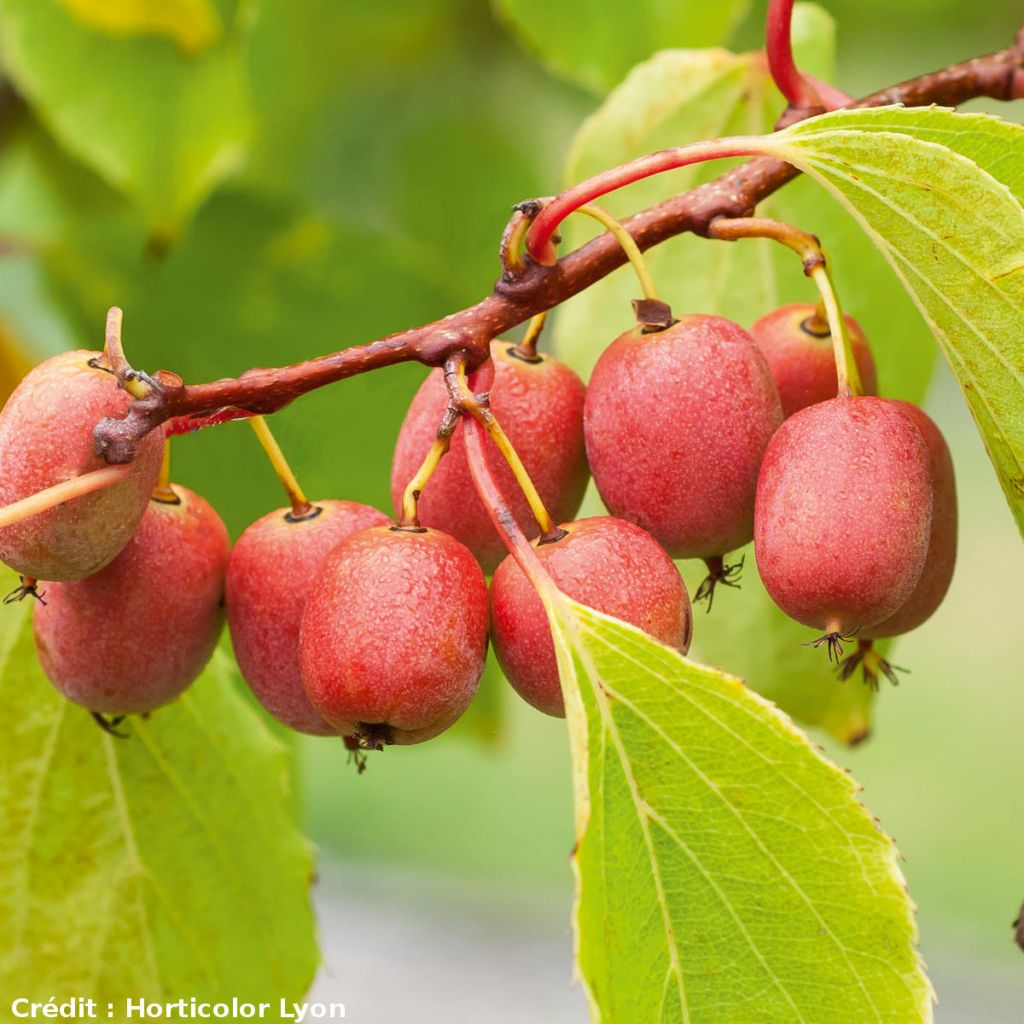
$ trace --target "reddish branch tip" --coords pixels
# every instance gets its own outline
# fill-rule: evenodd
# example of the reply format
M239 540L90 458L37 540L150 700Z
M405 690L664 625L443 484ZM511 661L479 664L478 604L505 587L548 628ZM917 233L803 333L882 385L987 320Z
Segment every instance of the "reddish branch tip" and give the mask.
M712 159L758 155L757 138L738 137L698 142L649 154L591 177L573 186L545 204L533 220L526 234L525 245L527 253L535 262L544 266L553 266L557 262L553 238L563 220L581 207L609 193L656 174Z
M804 109L823 108L825 104L819 91L812 82L803 75L796 66L791 43L791 31L793 0L770 0L766 20L765 49L771 75L778 89L793 107Z

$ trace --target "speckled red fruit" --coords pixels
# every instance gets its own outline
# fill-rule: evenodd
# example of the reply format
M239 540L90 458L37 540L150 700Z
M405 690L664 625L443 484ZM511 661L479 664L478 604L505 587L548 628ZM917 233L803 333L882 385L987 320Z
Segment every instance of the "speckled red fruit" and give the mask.
M786 417L810 405L836 397L838 386L832 338L826 328L824 333L814 330L816 308L813 304L792 304L778 308L759 319L751 329L751 333L764 354L775 381ZM871 396L877 394L877 377L874 359L861 327L851 316L846 315L848 334L860 377L863 393Z
M692 630L691 608L686 588L672 560L652 536L633 524L613 517L593 517L561 525L568 535L556 542L540 545L534 542L538 557L559 588L574 600L638 627L665 644L687 652ZM547 715L564 716L565 712L554 646L541 599L512 556L508 556L497 569L491 584L492 634L495 652L508 680L526 701Z
M927 448L919 430L903 412L891 402L875 397L843 397L812 405L789 418L778 431L765 454L758 485L755 520L755 552L760 575L770 595L784 612L807 626L843 634L865 629L887 618L907 601L922 573L931 532L932 490Z
M594 479L609 511L648 530L674 557L707 557L726 553L747 543L753 534L753 507L757 475L764 449L782 420L781 405L766 361L749 334L733 322L714 316L687 315L665 331L644 335L637 328L621 336L601 355L589 382L585 406L586 447Z
M356 502L327 500L316 503L312 514L296 519L289 507L276 510L255 521L239 537L232 550L227 571L226 592L228 625L240 672L264 708L285 725L311 735L335 735L338 731L324 720L310 702L302 683L299 665L299 638L302 615L315 578L327 557L340 542L356 531L389 523L388 517L378 510Z
M434 529L417 532L380 526L350 535L327 557L308 599L301 626L300 665L307 694L319 713L341 733L359 735L366 746L418 743L441 733L458 719L476 694L486 655L489 613L485 576L469 549L450 536Z
M109 373L90 367L87 360L101 356L99 352L73 351L54 356L33 369L21 382L0 413L0 505L7 505L46 488L107 465L94 451L93 429L102 418L124 416L130 399ZM161 467L163 430L155 430L144 438L127 477L111 487L72 500L23 521L0 529L0 560L25 576L51 581L84 578L109 563L125 545L140 522Z
M119 555L103 570L83 580L51 584L34 613L36 643L41 665L55 687L71 700L94 712L118 714L147 713L173 700L197 678L214 650L223 622L223 592L230 540L221 519L207 502L186 488L174 485L177 503L151 499L137 531Z
M910 403L899 400L889 401L910 418L920 432L927 446L932 484L933 508L931 532L924 567L916 585L907 601L892 615L880 623L867 629L864 634L868 639L900 635L916 628L929 618L940 605L951 583L956 559L958 516L954 469L950 452L939 428L924 411Z
M536 362L527 362L511 354L512 344L498 340L491 345L496 378L490 392L491 407L519 455L553 519L571 519L582 500L589 474L583 440L583 415L584 385L573 371L547 354ZM504 547L473 487L465 454L462 423L455 430L450 449L423 492L418 509L420 523L449 533L471 549L487 572L491 572L505 555ZM399 513L405 487L416 472L432 444L447 402L447 392L440 369L430 373L413 399L399 434L392 465L391 486L393 506ZM488 440L492 469L522 529L532 538L540 532L518 485L500 454Z

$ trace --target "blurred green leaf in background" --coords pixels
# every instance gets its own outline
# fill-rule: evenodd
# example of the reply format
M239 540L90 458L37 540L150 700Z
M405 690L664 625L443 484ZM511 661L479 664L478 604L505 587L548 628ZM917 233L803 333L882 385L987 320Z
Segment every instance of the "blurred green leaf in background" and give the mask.
M718 0L714 4L695 0L680 0L674 3L632 3L610 4L597 0L562 0L556 4L538 0L496 0L496 8L525 43L550 68L600 94L619 82L630 68L646 59L653 52L678 46L706 47L724 43L750 5L749 0Z
M5 833L0 855L0 989L7 998L115 1000L122 1020L124 994L155 1001L297 999L306 992L319 962L310 901L314 851L294 823L290 774L284 750L236 693L233 666L218 654L191 691L149 719L133 719L128 740L102 733L86 711L61 698L42 673L32 641L31 601L5 608L0 625L0 715L6 734L0 753L0 819ZM6 569L0 582L6 593L17 581ZM223 925L233 921L231 941L223 940Z
M251 126L251 112L242 56L246 29L245 4L223 3L230 27L218 45L197 46L193 34L187 52L169 39L150 36L128 37L110 34L111 8L100 19L81 17L89 7L52 0L4 0L0 5L0 46L7 73L63 147L137 202L155 244L164 244L180 231L183 221L210 190L240 163Z

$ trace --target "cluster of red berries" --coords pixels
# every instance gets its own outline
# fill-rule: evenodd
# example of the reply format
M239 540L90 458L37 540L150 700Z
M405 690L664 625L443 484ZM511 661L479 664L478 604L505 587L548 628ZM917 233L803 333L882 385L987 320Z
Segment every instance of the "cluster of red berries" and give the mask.
M864 640L907 632L934 612L949 585L956 547L956 499L949 451L931 419L908 403L875 397L875 366L861 330L847 318L865 396L838 396L831 338L811 306L787 306L761 319L750 332L719 316L687 315L663 330L632 329L601 355L588 386L559 361L501 341L493 343L494 382L488 400L560 530L556 539L541 534L511 470L496 458L495 474L545 570L569 597L628 622L685 653L693 630L690 600L673 559L702 558L710 571L702 593L735 579L725 556L752 540L764 586L786 614L821 631L832 650L852 634ZM508 680L529 703L551 715L565 714L553 645L541 600L502 543L473 487L460 422L445 456L417 501L418 525L397 525L378 509L345 500L271 511L245 530L232 549L216 511L188 489L158 483L165 436L152 431L121 481L0 529L0 558L27 578L50 583L34 611L40 662L59 691L96 714L145 713L177 697L197 676L213 651L226 613L238 665L259 702L282 723L307 734L344 736L352 747L421 742L452 726L474 697L491 639ZM92 429L101 418L124 415L129 400L97 353L70 351L30 372L0 414L0 505L102 466L94 452ZM432 445L450 396L439 369L419 388L401 429L391 469L395 508ZM574 521L591 473L611 515Z

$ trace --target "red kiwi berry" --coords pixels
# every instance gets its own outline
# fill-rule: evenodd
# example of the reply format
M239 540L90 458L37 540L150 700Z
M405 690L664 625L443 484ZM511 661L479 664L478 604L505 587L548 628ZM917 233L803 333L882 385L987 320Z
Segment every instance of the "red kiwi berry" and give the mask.
M452 537L435 529L379 526L351 534L334 549L323 564L306 603L300 634L300 666L308 697L320 715L341 734L355 737L362 748L379 749L388 744L414 744L434 737L452 725L466 709L477 691L486 656L489 618L487 587L483 572L470 550Z
M0 505L11 504L47 488L108 465L96 454L93 429L101 419L124 416L131 400L112 374L96 365L102 353L78 350L58 354L35 367L24 377L0 412ZM164 431L154 429L142 441L126 476L112 486L71 499L21 521L0 528L0 560L26 577L50 582L81 579L105 567L125 547L142 519L161 468Z
M685 653L690 645L692 621L690 602L681 576L666 552L650 534L626 520L606 516L589 518L562 524L563 535L556 542L533 542L538 558L562 592L581 603L636 626L663 643ZM511 684L527 702L548 715L564 716L565 711L553 641L542 601L511 554L499 565L491 584L492 634L496 656Z
M195 680L211 657L223 624L224 580L229 550L229 535L219 516L204 499L179 485L150 499L138 528L120 554L106 567L84 579L50 584L34 611L35 638L41 665L53 685L70 700L92 712L103 725L105 715L146 714L174 700Z
M827 644L830 656L838 659L844 642L886 620L910 599L924 568L932 527L933 488L927 444L915 423L894 403L880 398L842 396L807 407L785 421L767 448L758 482L755 518L755 552L760 575L772 599L789 617L824 632L814 645Z
M763 452L783 418L778 394L766 360L750 335L737 324L718 316L688 315L661 331L646 333L638 327L620 336L600 356L589 382L584 413L587 452L595 482L610 513L646 529L675 558L704 558L711 573L697 595L710 600L716 583L735 585L736 567L726 567L723 556L749 542L753 535L754 495Z
M827 323L814 304L791 304L776 309L762 317L752 326L751 333L767 360L778 390L784 415L788 417L803 408L836 397L838 388L833 342ZM846 315L847 332L858 371L863 395L877 395L877 376L874 360L863 330L853 317Z
M958 529L958 511L953 462L947 445L939 428L925 412L913 404L900 400L889 400L892 405L904 413L919 430L927 446L932 485L933 507L931 531L924 567L914 589L901 607L881 622L864 630L859 636L858 650L843 662L840 677L846 679L861 665L866 683L876 687L879 673L897 683L896 669L873 649L873 639L902 635L920 626L936 611L948 591L955 567Z
M258 519L243 532L233 547L227 569L226 593L228 626L240 671L263 708L288 727L312 735L337 735L337 730L326 722L310 702L302 683L299 665L299 639L302 616L317 574L331 551L353 532L390 523L388 517L377 509L356 502L328 500L315 503L304 514L296 514L291 507L278 509Z

